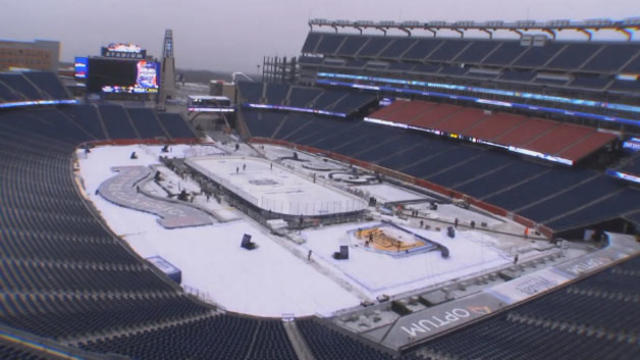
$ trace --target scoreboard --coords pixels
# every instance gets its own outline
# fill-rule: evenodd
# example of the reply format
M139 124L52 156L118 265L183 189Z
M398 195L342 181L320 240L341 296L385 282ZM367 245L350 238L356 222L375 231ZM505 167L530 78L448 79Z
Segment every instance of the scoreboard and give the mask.
M75 68L75 77L86 81L87 93L123 93L142 94L157 93L159 88L160 63L146 59L146 51L135 45L129 44L111 44L101 49L101 56L91 57L76 57L74 62Z

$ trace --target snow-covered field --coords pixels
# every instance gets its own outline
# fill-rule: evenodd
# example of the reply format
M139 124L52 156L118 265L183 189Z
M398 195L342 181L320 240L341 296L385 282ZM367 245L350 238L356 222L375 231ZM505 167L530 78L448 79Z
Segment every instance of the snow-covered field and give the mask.
M406 207L409 209L413 209L418 210L429 218L443 220L443 221L452 222L457 218L461 224L469 225L472 220L479 226L483 223L486 223L488 227L493 227L504 223L504 221L480 212L465 210L458 206L451 204L444 204L439 205L437 210L429 210L430 203L426 202L425 203L413 204Z
M366 293L373 297L383 294L394 295L482 272L488 269L506 265L511 261L509 257L479 241L484 235L474 232L458 231L454 239L447 237L444 229L438 232L421 229L407 228L415 233L444 245L450 250L450 258L443 259L439 251L414 254L399 258L371 251L356 242L351 242L347 232L356 228L369 226L377 223L367 223L365 224L347 224L328 227L322 229L305 231L304 235L307 241L303 246L312 250L314 258L335 269L345 278L357 284ZM349 245L349 260L335 260L331 255L338 250L340 245Z
M113 231L123 237L142 257L161 256L182 270L183 285L195 289L228 310L259 316L267 316L327 314L358 305L363 297L374 298L381 294L396 295L487 271L511 263L510 255L496 250L496 238L478 231L458 231L455 239L448 238L444 232L413 228L409 230L450 248L450 258L444 260L439 252L421 253L399 258L366 250L358 243L349 241L348 231L375 223L354 223L322 227L304 231L299 236L307 241L300 246L283 238L276 238L263 227L226 204L212 204L213 210L233 212L238 220L201 227L167 230L156 224L156 216L116 206L94 193L102 182L113 176L111 167L131 165L146 166L158 163L158 156L195 157L220 154L224 151L212 146L172 146L170 154L162 154L160 146L131 145L98 147L88 154L78 150L79 165L86 195L95 205ZM352 195L328 187L329 181L314 185L307 171L305 178L276 163L271 171L270 161L260 159L244 160L248 169L242 170L242 160L231 161L254 151L243 145L236 155L216 156L208 166L217 173L224 173L233 184L245 184L244 191L257 197L273 196L282 200L283 193L302 191L304 202L330 202L336 194L352 200ZM397 199L407 200L423 196L401 188L384 184L366 188L390 201ZM168 169L159 167L173 189L197 190L193 181L168 174ZM243 234L250 234L259 247L251 252L241 248L240 244ZM350 259L334 260L331 255L338 250L340 245L349 245ZM266 146L267 158L275 159L293 151ZM269 183L269 179L286 183L292 179L299 182L293 189L261 184ZM306 253L312 251L311 265L306 261ZM128 158L134 150L139 158L134 160ZM233 152L233 145L226 145L223 149ZM160 193L161 189L151 189Z
M111 167L121 165L147 165L156 163L161 147L137 146L112 146L96 148L87 156L79 150L80 172L83 178L87 196L96 206L113 231L123 237L142 257L161 256L182 270L183 284L199 290L228 310L260 316L280 316L286 312L299 316L330 312L359 304L360 299L314 269L289 251L272 240L261 227L249 220L241 220L229 223L195 228L164 230L156 223L155 216L117 206L108 202L94 193L101 182L112 176ZM258 249L250 251L240 248L240 241L244 233L252 234L252 240L258 244ZM175 145L169 155L181 156L185 149ZM133 161L128 157L135 150L139 159Z
M358 189L366 192L377 199L377 201L382 203L393 202L408 201L426 199L429 197L392 185L382 183L384 184L366 185L357 186Z

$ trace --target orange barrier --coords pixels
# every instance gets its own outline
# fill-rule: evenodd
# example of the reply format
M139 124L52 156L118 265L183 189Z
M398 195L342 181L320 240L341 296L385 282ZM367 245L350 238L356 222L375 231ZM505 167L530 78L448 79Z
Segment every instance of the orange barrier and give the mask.
M89 141L81 143L78 147L82 147L86 145L100 146L109 145L116 145L120 146L141 144L148 145L161 145L170 144L174 145L179 144L189 144L193 145L201 143L199 142L201 141L197 138L177 138L173 139L126 139L104 140L99 140Z

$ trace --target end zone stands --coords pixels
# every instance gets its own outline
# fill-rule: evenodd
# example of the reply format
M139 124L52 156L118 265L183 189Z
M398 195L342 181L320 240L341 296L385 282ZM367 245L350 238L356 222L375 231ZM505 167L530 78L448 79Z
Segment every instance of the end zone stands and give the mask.
M47 72L27 72L23 73L0 73L0 108L5 108L28 105L49 105L61 103L75 103L75 102L59 80L53 73Z
M586 157L617 138L613 134L600 132L593 128L519 115L500 113L487 113L480 109L421 101L396 101L391 105L371 114L366 120L374 122L399 124L450 137L492 145L550 160L558 161L568 164L572 164Z
M342 117L347 117L359 112L376 101L375 95L337 90L329 90L292 85L248 82L239 82L238 86L240 102L245 107L309 113Z

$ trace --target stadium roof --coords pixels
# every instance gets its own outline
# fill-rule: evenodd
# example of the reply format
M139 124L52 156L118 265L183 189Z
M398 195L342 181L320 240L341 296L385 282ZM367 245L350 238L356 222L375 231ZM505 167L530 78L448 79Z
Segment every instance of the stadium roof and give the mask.
M631 17L621 20L615 20L604 18L590 19L579 21L564 19L551 20L547 21L521 20L510 22L499 20L481 22L471 21L457 21L453 22L439 21L419 21L415 20L398 22L389 20L383 21L359 20L354 21L344 20L310 19L308 24L313 31L313 26L320 27L325 26L332 27L337 33L339 28L351 28L361 31L368 28L378 29L386 34L386 30L393 29L404 31L410 36L412 30L423 29L431 32L436 36L436 31L445 29L456 31L463 37L466 30L479 30L485 32L492 38L494 30L506 30L515 32L522 36L524 31L533 30L540 30L548 33L555 39L557 31L570 30L583 33L591 40L593 31L598 31L604 29L614 30L626 34L627 40L631 40L634 31L640 29L640 17Z

